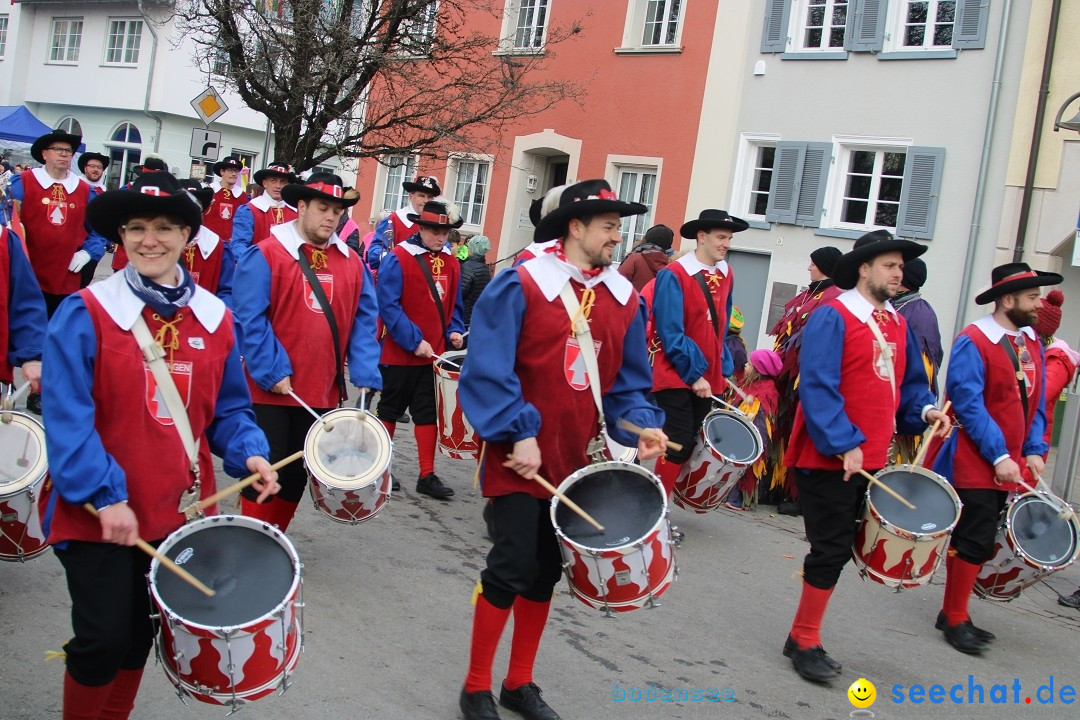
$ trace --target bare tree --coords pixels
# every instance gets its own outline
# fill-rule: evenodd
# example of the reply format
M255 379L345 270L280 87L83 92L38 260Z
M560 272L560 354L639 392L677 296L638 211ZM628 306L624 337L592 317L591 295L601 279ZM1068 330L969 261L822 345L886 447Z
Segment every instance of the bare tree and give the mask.
M196 61L204 72L224 78L250 108L268 117L276 134L276 155L304 171L331 157L359 158L399 152L437 156L449 148L492 149L506 124L582 95L584 86L550 76L545 65L556 46L581 32L579 22L548 28L543 52L495 52L508 44L493 33L479 32L473 23L485 13L496 28L505 3L500 0L178 0L174 17L181 38L188 37L196 44Z

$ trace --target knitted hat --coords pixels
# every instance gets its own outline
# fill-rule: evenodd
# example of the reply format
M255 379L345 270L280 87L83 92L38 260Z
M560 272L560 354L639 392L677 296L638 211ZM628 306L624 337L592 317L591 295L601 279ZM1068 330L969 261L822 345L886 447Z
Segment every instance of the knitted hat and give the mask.
M842 252L838 248L831 246L824 246L817 249L810 254L811 260L821 273L829 277L832 276L833 269L837 261L842 256Z
M783 364L781 358L777 352L767 349L759 349L750 353L749 360L752 365L761 376L770 377L776 376L780 373Z
M1059 329L1062 314L1061 307L1065 298L1062 291L1055 289L1049 292L1042 300L1042 304L1038 311L1038 320L1035 326L1036 333L1046 336L1052 336Z
M732 309L731 316L729 319L729 330L733 332L739 332L743 328L745 321L742 313L738 306L733 306Z
M478 235L471 238L467 241L467 247L470 255L483 256L490 250L490 241L486 236Z
M653 244L664 250L669 250L672 246L674 234L672 229L662 224L658 224L648 229L644 235L643 242Z
M917 258L904 263L902 284L909 290L916 291L920 289L925 282L927 277L927 269L925 263L922 259Z

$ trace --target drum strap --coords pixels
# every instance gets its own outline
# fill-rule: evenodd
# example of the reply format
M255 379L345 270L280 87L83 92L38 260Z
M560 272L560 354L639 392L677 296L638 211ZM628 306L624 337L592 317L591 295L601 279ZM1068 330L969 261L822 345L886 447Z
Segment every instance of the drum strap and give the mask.
M895 367L892 352L872 314L867 321L867 323L875 337L876 342L879 347L886 365L886 369L892 390L894 404L896 400L897 390L897 383L895 375Z
M339 406L346 400L347 394L342 365L342 356L338 326L331 305L319 280L311 267L307 257L300 247L297 252L298 262L302 272L310 287L328 323L334 348L335 370L335 382L339 395Z
M589 322L580 311L580 305L570 281L566 281L560 293L560 298L568 314L572 324L572 329L579 344L580 352L585 364L591 390L598 412L599 439L602 444L606 427L600 391L600 381L596 351L589 326ZM603 445L595 451L602 454ZM589 449L592 455L592 442Z
M1007 335L1003 335L999 343L1005 351L1009 358L1014 369L1020 394L1020 398L1024 413L1025 427L1027 427L1028 418L1030 413L1026 382L1026 376L1021 367L1019 359L1011 341Z
M694 276L703 293L710 312L710 317L714 332L718 336L720 335L719 322L717 311L712 294L708 286L708 283L704 277L702 272L698 272Z
M447 333L447 321L445 315L445 311L436 285L426 258L421 255L413 255L420 267L424 275L428 285L430 293L436 308L436 312L440 320L444 341Z

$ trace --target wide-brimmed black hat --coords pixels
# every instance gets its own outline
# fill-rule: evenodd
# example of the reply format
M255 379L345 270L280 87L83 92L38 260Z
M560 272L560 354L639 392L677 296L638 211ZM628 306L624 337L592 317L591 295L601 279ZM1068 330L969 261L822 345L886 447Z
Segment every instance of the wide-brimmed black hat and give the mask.
M161 156L150 154L145 157L141 163L132 167L132 172L137 176L144 173L161 172L168 172L168 167L165 161Z
M455 229L461 227L464 221L456 205L443 198L437 198L426 202L420 214L407 213L407 219L416 224L434 228Z
M433 196L438 196L442 194L438 181L433 176L421 176L417 175L412 181L403 181L402 186L406 192L421 192L429 194Z
M749 226L747 222L731 215L726 210L716 209L707 209L702 211L697 219L688 221L681 226L680 234L683 238L696 239L698 231L708 231L714 229L727 229L733 232L740 232L746 230Z
M243 170L243 164L237 156L230 155L215 163L212 168L215 175L220 176L223 169L230 169L238 171Z
M1056 273L1032 270L1028 264L1022 263L1009 263L996 267L992 270L990 287L976 296L975 302L980 305L987 304L1004 295L1015 292L1036 287L1059 284L1063 282L1063 276Z
M93 229L110 241L120 243L119 228L131 217L164 215L179 216L191 229L191 238L197 233L202 223L203 210L197 199L170 173L160 171L141 174L128 189L106 191L87 206L87 220Z
M541 242L566 237L570 220L605 213L616 213L621 217L645 214L648 209L641 203L621 201L605 179L601 179L588 180L565 186L557 196L557 205L543 215L534 232L534 241ZM544 205L549 205L546 199Z
M69 145L73 152L78 150L82 143L82 139L81 135L70 134L57 129L39 137L33 143L31 147L31 155L38 163L44 163L43 151L53 143L60 143Z
M106 155L94 152L85 152L80 155L77 161L77 166L80 172L85 173L85 167L88 162L92 160L97 160L102 163L104 169L110 166L111 158Z
M253 182L260 185L266 177L279 177L285 179L291 183L297 182L297 177L288 162L275 160L265 168L254 173Z
M359 195L353 198L346 197L346 190L340 177L331 173L313 173L305 183L291 183L282 188L281 197L289 205L297 208L299 200L308 200L319 199L339 203L346 208L354 205L360 200Z
M859 269L862 264L870 261L879 255L890 252L900 252L905 263L923 254L928 248L915 242L896 238L887 230L877 230L866 233L856 240L852 250L840 257L833 269L832 278L837 286L843 289L852 289L859 279Z
M179 182L181 186L193 195L202 207L204 214L212 202L214 193L213 189L194 179L180 179Z

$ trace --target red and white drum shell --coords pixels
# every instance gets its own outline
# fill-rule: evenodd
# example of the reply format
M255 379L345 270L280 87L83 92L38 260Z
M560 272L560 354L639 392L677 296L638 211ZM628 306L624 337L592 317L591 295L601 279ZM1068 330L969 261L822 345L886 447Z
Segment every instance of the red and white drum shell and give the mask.
M390 469L392 460L392 441L384 426L371 414L360 409L340 408L328 412L311 426L305 440L304 457L309 473L309 487L316 510L335 521L354 525L375 517L386 505L391 495L392 481Z
M893 588L912 588L927 584L947 552L951 533L959 519L962 505L954 489L944 478L923 467L910 464L884 468L874 477L916 506L913 511L873 482L868 486L862 515L858 523L852 550L853 561L864 577Z
M12 411L0 412L0 561L24 561L42 554L48 547L40 522L38 502L48 471L44 429L40 423L28 414Z
M458 384L462 366L467 355L467 351L448 351L435 361L434 366L437 423L438 433L438 448L444 455L453 459L478 459L480 455L481 442L474 429L465 416L457 398Z
M723 409L715 409L706 416L696 440L694 451L689 459L682 467L675 483L672 498L676 505L699 514L704 514L720 506L730 491L750 467L761 457L764 447L760 434L750 419L744 414Z
M980 567L974 586L975 595L985 599L1006 602L1016 599L1024 589L1072 564L1080 554L1080 526L1074 513L1065 518L1058 517L1061 500L1056 504L1050 502L1040 493L1029 492L1014 498L1003 511L995 543L994 556Z
M572 474L561 483L559 490L605 527L604 532L597 531L556 497L551 500L551 519L561 548L566 576L573 595L583 603L611 614L660 605L657 601L678 576L664 489L654 474L637 465L616 461L609 461L590 465Z
M253 518L234 515L220 515L193 521L169 535L158 550L216 591L208 598L153 560L148 577L151 599L160 616L155 650L168 678L181 694L208 704L238 706L287 688L302 651L303 596L300 561L289 539L274 527Z

